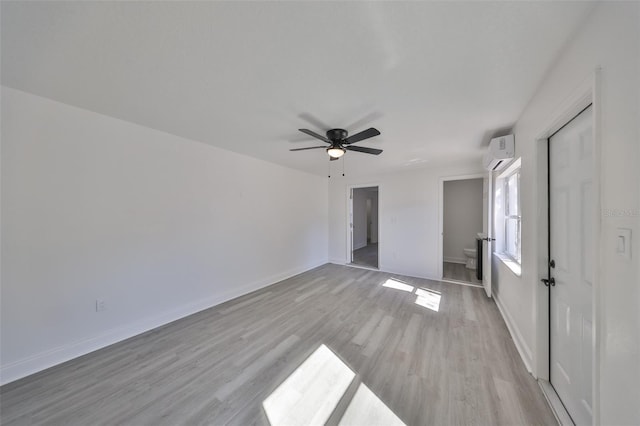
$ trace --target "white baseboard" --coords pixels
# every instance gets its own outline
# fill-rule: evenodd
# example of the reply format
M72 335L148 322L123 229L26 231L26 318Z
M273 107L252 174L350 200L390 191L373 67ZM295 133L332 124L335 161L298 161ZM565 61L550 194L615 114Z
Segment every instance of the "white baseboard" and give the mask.
M480 288L484 286L471 283L467 283L459 281L451 280L444 279L431 276L422 275L409 272L401 272L394 270L382 267L376 269L354 265L348 263L342 260L338 259L330 259L329 263L337 265L345 266L363 269L375 270L379 272L401 275L412 278L416 278L423 279L431 281L441 282L459 285Z
M538 383L546 400L550 407L557 421L559 426L575 426L571 418L556 392L549 382L545 380L538 380Z
M444 257L443 260L444 262L462 264L466 264L466 258L450 257Z
M532 367L533 363L532 352L526 343L513 319L511 315L504 305L501 302L497 293L493 293L492 295L509 331L511 336L527 370L532 375Z
M268 286L317 267L327 263L326 259L319 261L300 267L291 269L241 286L205 299L183 305L160 314L140 320L132 324L108 330L98 335L60 346L5 365L0 366L0 386L89 353L143 333L217 305Z
M471 287L480 288L484 289L484 286L480 284L476 284L468 282L450 279L446 279L444 278L440 280L440 282L447 283L455 284L465 286Z
M410 271L400 271L388 268L381 264L378 270L381 272L406 276L406 277L423 279L432 281L436 281L440 282L442 281L440 278L424 275Z

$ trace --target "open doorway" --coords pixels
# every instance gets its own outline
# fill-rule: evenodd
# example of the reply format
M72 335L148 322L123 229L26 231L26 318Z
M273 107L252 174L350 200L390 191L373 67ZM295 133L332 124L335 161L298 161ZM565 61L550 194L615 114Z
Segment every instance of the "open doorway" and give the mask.
M482 279L477 276L478 263L483 261L478 259L477 240L483 231L483 180L480 176L472 178L455 178L443 181L442 228L442 279L482 285Z
M353 188L351 191L350 204L350 216L351 264L366 267L375 268L379 267L378 212L378 186L372 187Z

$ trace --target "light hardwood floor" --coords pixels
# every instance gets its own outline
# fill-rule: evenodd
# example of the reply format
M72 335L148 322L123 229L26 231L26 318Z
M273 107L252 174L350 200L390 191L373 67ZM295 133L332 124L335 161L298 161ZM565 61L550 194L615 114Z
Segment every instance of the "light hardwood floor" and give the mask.
M377 242L372 244L369 244L362 248L358 249L353 252L353 260L352 264L374 268L378 268L378 246Z
M399 276L380 272L328 264L282 282L0 388L2 425L33 424L87 425L108 424L145 425L210 424L269 425L263 402L272 395L267 407L284 400L281 393L297 383L304 406L288 401L297 416L319 411L321 403L336 394L339 402L329 407L328 424L338 424L343 416L350 423L384 414L387 424L398 418L407 425L479 425L556 424L536 381L527 373L494 302L485 296L483 289ZM351 369L354 378L345 390L327 376ZM321 355L321 367L309 365Z
M444 262L443 267L443 279L446 279L470 283L478 285L482 285L482 282L476 278L476 270L466 268L465 264L456 263L448 262Z

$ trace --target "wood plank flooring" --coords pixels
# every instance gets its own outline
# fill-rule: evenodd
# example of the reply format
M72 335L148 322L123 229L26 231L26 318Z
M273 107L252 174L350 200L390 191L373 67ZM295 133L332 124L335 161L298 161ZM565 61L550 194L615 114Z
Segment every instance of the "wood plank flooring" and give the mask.
M460 281L474 284L478 285L482 285L482 282L476 278L476 270L469 269L463 264L448 262L443 262L443 279L447 279L456 281Z
M324 410L311 405L308 412L331 413L326 424L369 424L372 417L397 424L398 419L408 425L440 425L467 424L482 425L557 424L535 380L527 373L493 300L487 299L482 289L400 276L379 272L328 264L279 283L2 387L0 391L0 420L3 425L43 424L60 425L178 425L182 424L245 425L269 425L263 402L278 389L271 401L283 401L290 383L299 391L300 401L317 401L318 406L331 391L331 381L307 365L331 365L335 375L347 367L355 374L345 392L343 377L339 402ZM292 401L296 416L304 416L306 408Z
M378 243L372 243L374 244L369 244L353 252L353 260L352 264L374 268L378 268Z

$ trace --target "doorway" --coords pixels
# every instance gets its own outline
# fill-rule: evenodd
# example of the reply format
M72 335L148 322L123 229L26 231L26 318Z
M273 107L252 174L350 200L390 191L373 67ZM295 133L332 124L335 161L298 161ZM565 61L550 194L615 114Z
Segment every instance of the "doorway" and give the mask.
M370 187L352 188L350 196L350 261L352 265L367 267L379 269L379 235L378 231L379 203L379 192L377 186Z
M549 287L549 381L575 424L593 424L593 349L594 345L593 304L596 217L595 212L594 178L593 107L591 104L547 139L549 212L548 223L548 277L542 281Z
M442 181L442 278L448 280L481 285L482 281L477 276L478 267L480 268L477 249L477 239L483 231L483 180L480 176L472 178L459 178Z

